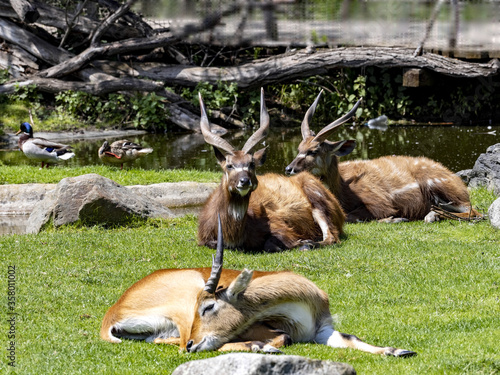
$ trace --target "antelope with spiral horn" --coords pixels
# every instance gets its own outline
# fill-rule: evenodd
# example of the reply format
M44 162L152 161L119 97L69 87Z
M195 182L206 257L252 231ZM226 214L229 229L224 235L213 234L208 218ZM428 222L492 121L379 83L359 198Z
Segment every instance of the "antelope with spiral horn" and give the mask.
M328 295L305 277L286 271L269 272L245 270L240 271L223 268L223 230L218 217L218 239L216 254L211 268L171 269L158 270L133 284L105 314L101 328L101 339L118 344L124 339L144 340L155 343L179 345L180 349L190 352L213 351L256 351L268 353L280 352L279 348L297 342L312 342L336 348L350 348L376 354L404 357L416 355L414 351L390 347L379 347L364 342L356 336L339 332L333 328Z
M431 207L436 206L460 218L470 218L481 217L481 214L472 208L467 188L458 176L439 163L424 157L386 156L371 160L354 160L340 163L338 158L351 153L356 144L354 140L344 140L332 142L327 140L339 126L351 118L355 113L362 100L357 102L347 114L326 126L316 134L310 128L310 123L321 95L322 90L306 113L301 126L302 137L297 156L285 169L286 174L293 175L305 171L309 171L319 178L338 199L345 213L347 222L375 220L387 222L396 222L412 220L424 220L428 222L438 221L440 217Z
M223 232L226 246L249 251L276 251L298 247L307 248L339 242L344 220L344 214L337 199L328 191L318 179L308 172L301 173L291 178L275 174L256 175L256 169L264 163L266 156L266 147L252 153L252 149L265 138L268 132L270 120L265 103L263 90L261 90L261 104L260 127L246 142L241 150L237 150L221 137L212 133L204 104L200 93L201 120L200 125L205 141L213 147L217 159L224 173L220 184L207 200L199 215L198 244L214 248L217 241L217 212L222 216Z

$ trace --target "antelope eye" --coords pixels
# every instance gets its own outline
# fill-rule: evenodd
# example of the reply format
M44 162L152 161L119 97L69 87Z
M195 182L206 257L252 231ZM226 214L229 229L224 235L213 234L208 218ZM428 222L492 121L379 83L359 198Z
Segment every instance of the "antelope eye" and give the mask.
M255 162L253 161L249 164L249 168L251 169L255 169Z
M226 167L227 170L231 170L235 167L231 164L227 164Z
M201 313L201 316L203 316L208 312L214 310L215 306L215 303L213 302L211 303L210 303L203 307L203 309Z
M314 156L318 153L318 150L309 150L307 153L307 155Z

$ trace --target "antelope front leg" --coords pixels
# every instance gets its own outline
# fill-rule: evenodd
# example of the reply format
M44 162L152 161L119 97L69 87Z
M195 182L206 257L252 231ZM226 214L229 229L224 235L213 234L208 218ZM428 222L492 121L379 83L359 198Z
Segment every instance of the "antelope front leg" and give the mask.
M322 245L329 245L334 243L338 243L340 242L338 230L336 233L332 233L330 226L324 212L321 210L316 208L312 210L312 215L314 220L318 225L322 231L323 239L319 244Z
M265 343L260 341L246 341L248 342L243 342L227 343L217 350L222 352L231 351L239 351L251 352L274 353L282 353L280 350L270 344Z
M391 217L389 217L377 220L380 223L392 223L390 224L405 222L409 222L410 220L406 218L389 216Z
M271 353L282 353L278 348L289 345L292 343L290 336L281 330L277 330L263 323L255 323L244 333L237 338L237 340L242 340L236 342L228 343L222 346L218 351L245 351Z
M180 338L178 337L172 337L168 338L157 338L153 340L153 343L158 344L177 345L179 346L180 344Z

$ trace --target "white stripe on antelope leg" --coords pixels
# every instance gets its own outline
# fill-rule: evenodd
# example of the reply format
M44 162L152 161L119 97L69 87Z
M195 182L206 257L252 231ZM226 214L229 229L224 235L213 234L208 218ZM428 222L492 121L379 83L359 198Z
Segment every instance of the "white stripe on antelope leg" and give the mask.
M407 357L416 355L416 352L390 347L381 347L369 344L361 340L354 335L347 334L336 331L332 326L324 326L319 331L315 339L316 342L322 344L335 348L348 348L355 349L374 354L395 356L396 357Z

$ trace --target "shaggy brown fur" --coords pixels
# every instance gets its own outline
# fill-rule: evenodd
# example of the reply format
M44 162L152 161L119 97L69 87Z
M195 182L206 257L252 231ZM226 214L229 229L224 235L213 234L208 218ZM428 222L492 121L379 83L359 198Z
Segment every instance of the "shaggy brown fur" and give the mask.
M460 178L441 164L425 157L387 156L372 160L350 161L339 163L338 157L349 154L355 147L355 140L331 142L325 139L340 125L352 116L360 102L348 114L322 129L317 135L309 130L309 124L321 93L306 114L301 128L303 139L298 148L298 156L284 169L288 174L292 174L309 171L319 178L339 200L347 216L347 222L363 221L377 219L386 221L419 220L424 219L429 222L438 220L439 216L431 212L431 206L435 205L460 217L481 217L481 214L472 208L467 188Z

